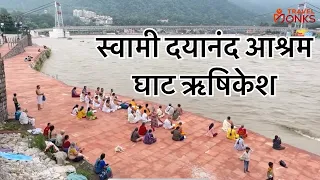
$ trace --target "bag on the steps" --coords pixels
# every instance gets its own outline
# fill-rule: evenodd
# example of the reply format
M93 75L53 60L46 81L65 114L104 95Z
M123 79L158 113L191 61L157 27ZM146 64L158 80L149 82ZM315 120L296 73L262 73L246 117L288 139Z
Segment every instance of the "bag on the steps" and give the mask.
M286 163L282 160L279 161L280 166L287 168L287 167Z

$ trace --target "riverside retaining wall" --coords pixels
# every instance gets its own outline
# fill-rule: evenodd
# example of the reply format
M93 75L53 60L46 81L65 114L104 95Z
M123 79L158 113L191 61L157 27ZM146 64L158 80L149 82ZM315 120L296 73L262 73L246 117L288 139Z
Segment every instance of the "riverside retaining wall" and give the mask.
M7 104L6 87L5 76L4 65L3 58L1 58L1 53L0 56L0 123L4 121L5 119L6 121L8 117Z
M40 71L42 66L43 66L44 62L51 56L51 49L47 49L43 51L38 55L38 56L34 58L34 61L30 64L31 68L35 69L36 71Z

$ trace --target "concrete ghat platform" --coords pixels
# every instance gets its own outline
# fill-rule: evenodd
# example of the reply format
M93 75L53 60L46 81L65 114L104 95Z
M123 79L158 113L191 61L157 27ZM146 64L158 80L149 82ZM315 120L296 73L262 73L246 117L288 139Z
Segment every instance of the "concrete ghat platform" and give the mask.
M249 131L249 137L244 140L253 150L249 167L250 173L243 173L243 162L238 159L242 152L238 152L233 148L234 142L226 139L225 132L221 132L221 123L215 122L215 130L219 133L217 137L213 138L204 135L212 119L205 118L186 112L182 116L183 128L187 135L187 139L182 142L174 142L169 131L159 127L154 133L158 140L154 145L146 145L141 142L133 144L130 140L131 131L139 125L127 124L127 111L121 110L111 114L97 112L98 119L94 121L78 120L70 114L72 107L76 104L82 105L77 98L71 98L70 94L72 87L67 85L30 68L28 63L23 61L26 56L30 55L34 57L38 55L38 47L28 47L24 53L10 59L5 60L5 66L9 112L14 113L14 106L12 101L13 93L17 93L19 101L23 108L27 108L30 115L36 117L36 126L44 128L49 121L55 125L57 134L62 128L70 136L71 141L77 142L80 146L85 148L84 154L89 157L91 164L97 159L102 152L106 153L106 161L111 165L115 177L128 178L207 178L219 180L232 179L260 180L265 179L269 161L274 163L275 180L309 180L320 179L320 157L297 148L284 144L287 148L282 151L272 150L272 140ZM35 90L38 83L48 98L42 111L37 110ZM126 150L122 153L115 153L114 149L118 144ZM280 168L278 161L284 160L289 168ZM120 97L125 101L130 98ZM140 105L145 103L137 101ZM153 102L148 104L155 105Z

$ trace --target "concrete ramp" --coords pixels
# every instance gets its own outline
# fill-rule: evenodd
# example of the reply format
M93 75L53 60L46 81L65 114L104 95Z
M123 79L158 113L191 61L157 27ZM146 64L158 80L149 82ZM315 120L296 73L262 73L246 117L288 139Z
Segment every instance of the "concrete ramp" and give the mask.
M27 35L27 36L22 37L22 39L15 38L8 41L9 42L0 47L0 52L2 60L3 59L7 59L15 56L25 52L25 47L33 45L32 44L31 35Z

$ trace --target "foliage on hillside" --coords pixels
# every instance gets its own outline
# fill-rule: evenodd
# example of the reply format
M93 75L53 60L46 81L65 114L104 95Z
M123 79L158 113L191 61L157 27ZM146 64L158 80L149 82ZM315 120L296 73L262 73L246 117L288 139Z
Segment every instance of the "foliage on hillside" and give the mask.
M114 22L119 25L129 24L133 25L150 24L157 24L157 20L164 19L168 19L170 25L233 25L250 24L253 19L251 13L225 0L148 0L100 0L93 4L88 1L81 0L82 7L99 12L99 13L109 15L114 17ZM73 2L77 0L69 0Z
M283 24L273 24L273 13L262 16L255 16L265 12L263 7L260 13L257 12L263 4L256 6L251 6L255 11L245 10L234 4L236 0L149 0L97 0L93 1L81 0L57 0L61 3L64 16L64 24L70 26L85 25L77 18L72 16L72 9L84 9L94 11L101 15L109 15L113 17L115 25L157 25L162 24L157 20L166 19L170 21L165 25L259 25L266 26L270 25L277 26L286 26ZM53 6L49 5L44 7L34 13L30 13L23 15L21 21L26 25L32 29L41 28L48 28L54 26L54 4L52 0L26 0L30 3L24 3L20 0L1 0L0 5L1 6L22 12L30 12L29 10L34 9L51 1ZM7 30L14 30L14 24L16 15L22 13L14 12L11 13L11 20L7 17L1 17L0 11L0 19L5 19L7 26ZM251 2L254 0L242 0L241 1ZM315 23L312 28L319 27ZM48 14L43 14L45 9Z
M2 23L6 26L1 26L0 29L0 31L4 31L11 32L15 31L16 27L15 29L14 21L12 17L7 11L6 9L0 8L0 23Z
M157 20L164 19L169 19L169 25L242 25L244 24L251 25L254 20L252 13L237 6L227 0L149 0L97 0L93 1L83 0L60 0L63 10L64 15L71 15L74 8L91 10L103 15L109 15L113 17L116 25L143 25L158 24ZM2 2L0 6L22 11L26 11L50 2L50 0L27 0L33 3L23 3L19 0L0 0L3 1L8 1L8 3ZM24 10L20 8L24 6ZM49 12L53 12L52 8Z
M46 28L50 28L54 27L55 23L54 15L50 14L28 14L24 15L23 13L15 11L15 12L8 13L7 9L1 8L0 9L0 23L4 23L4 27L0 27L0 31L8 33L17 33L19 29L19 24L18 27L14 24L17 23L22 22L22 26L26 26L30 28L31 29ZM70 26L84 25L80 20L79 18L73 17L68 17L64 19L65 24L72 25Z
M23 17L23 21L19 18L16 17L21 14L20 12L16 12L8 13L6 9L1 8L0 11L0 19L1 23L4 23L4 27L1 28L1 31L5 31L7 33L17 33L19 28L19 25L14 24L19 22L22 21L22 26L27 26L31 28L31 29L42 28L49 28L54 26L54 18L52 15L48 14L32 14L24 15Z

